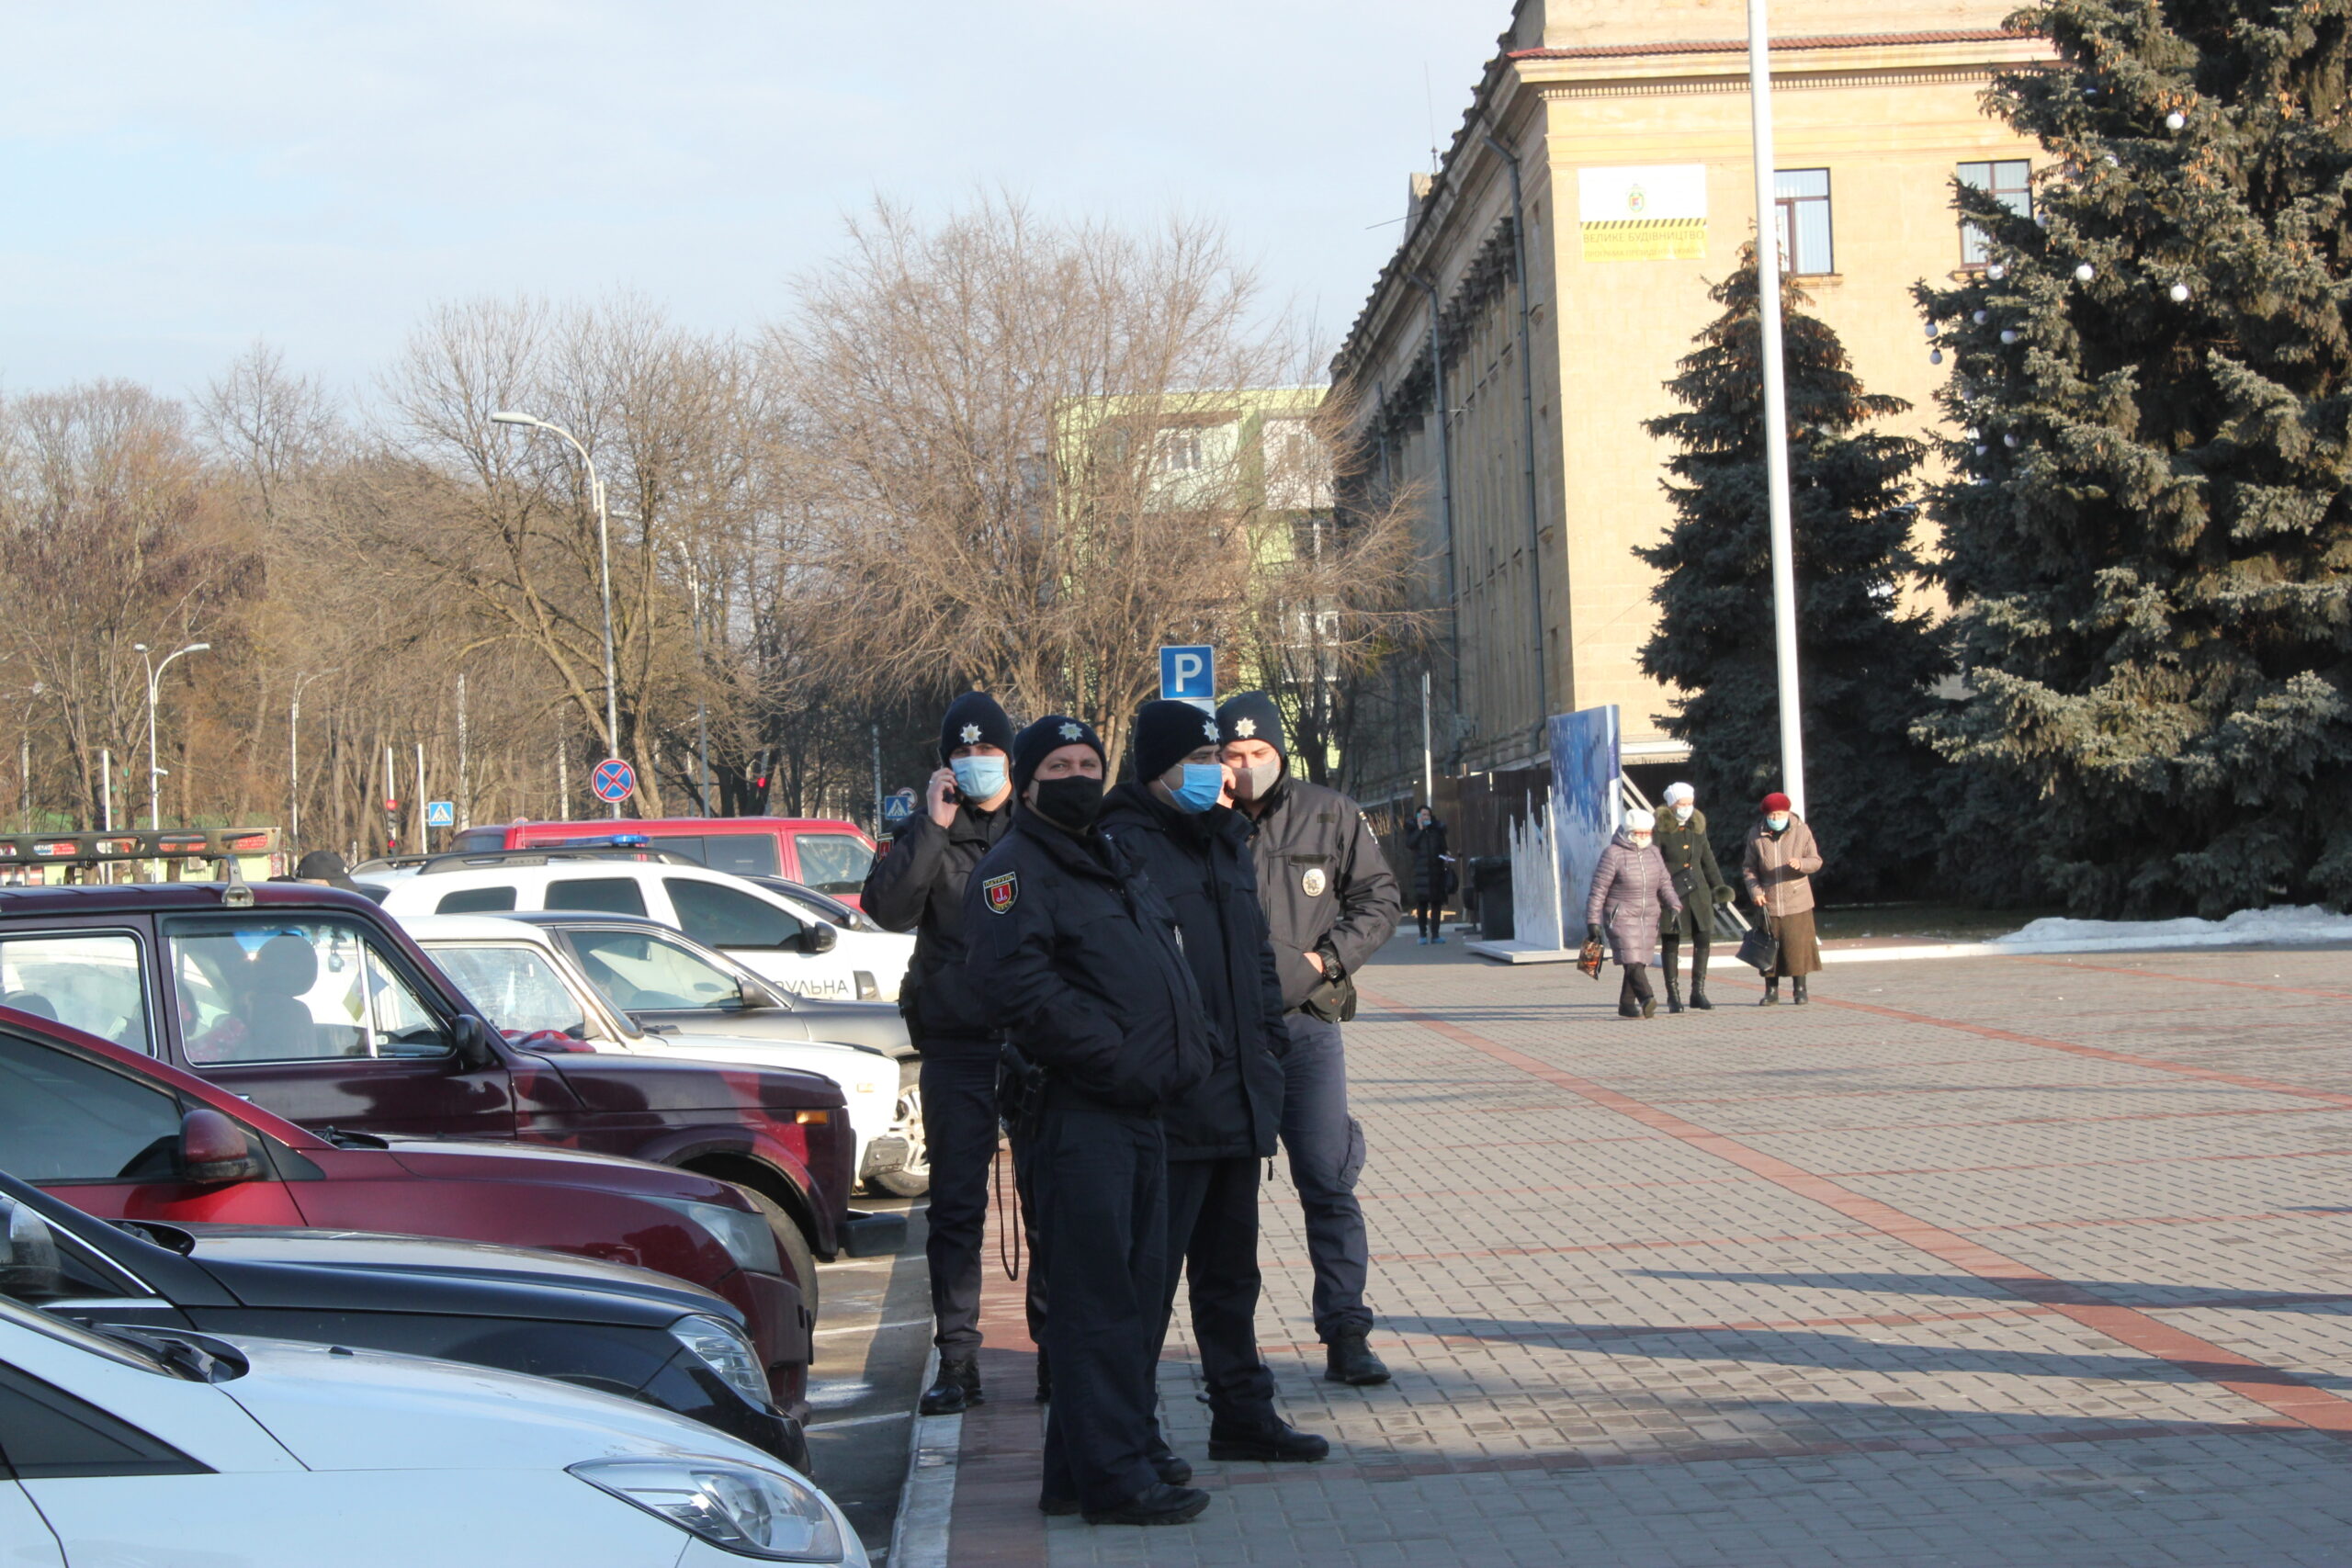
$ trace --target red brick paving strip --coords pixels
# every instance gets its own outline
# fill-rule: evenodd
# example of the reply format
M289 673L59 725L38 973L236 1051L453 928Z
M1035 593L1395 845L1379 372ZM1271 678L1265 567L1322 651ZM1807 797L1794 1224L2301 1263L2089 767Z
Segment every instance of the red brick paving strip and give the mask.
M1012 1568L1035 1568L1046 1559L1045 1520L1036 1506L1041 1480L1042 1408L1034 1402L1037 1354L1025 1328L1025 1268L1023 1280L1008 1280L997 1247L999 1223L1012 1218L1013 1195L1009 1156L999 1155L1002 1206L991 1203L989 1235L984 1249L980 1328L984 1341L978 1360L987 1403L963 1418L947 1559L958 1568L1002 1564Z
M2352 1438L2352 1401L2312 1386L2290 1373L2220 1347L2135 1309L2115 1305L2057 1278L1839 1184L1461 1027L1371 991L1363 997L1390 1012L1584 1100L1613 1111L2001 1288L2256 1403L2300 1425ZM2300 1095L2352 1106L2352 1095L2336 1095L1866 1004L1838 1001L1827 1004L1921 1024L1961 1030L1992 1039L2041 1046L2272 1092Z

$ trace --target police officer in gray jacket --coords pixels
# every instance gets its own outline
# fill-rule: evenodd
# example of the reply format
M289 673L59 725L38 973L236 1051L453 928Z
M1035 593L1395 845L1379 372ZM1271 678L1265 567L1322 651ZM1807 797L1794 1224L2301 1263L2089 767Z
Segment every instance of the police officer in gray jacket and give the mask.
M1228 700L1217 711L1224 761L1234 770L1236 807L1253 824L1252 852L1281 981L1291 1046L1286 1058L1281 1137L1301 1200L1314 1274L1313 1304L1317 1334L1327 1347L1327 1380L1358 1385L1385 1382L1389 1371L1365 1343L1374 1320L1363 1300L1368 1266L1366 1231L1354 1188L1366 1154L1361 1126L1349 1113L1340 1024L1356 1010L1352 976L1393 934L1402 911L1399 888L1359 807L1342 794L1290 774L1281 713L1269 694L1250 692Z

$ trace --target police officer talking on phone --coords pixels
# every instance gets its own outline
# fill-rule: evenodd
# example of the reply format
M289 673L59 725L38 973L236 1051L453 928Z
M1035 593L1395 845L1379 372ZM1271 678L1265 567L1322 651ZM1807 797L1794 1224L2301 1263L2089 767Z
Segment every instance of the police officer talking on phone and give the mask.
M1257 889L1247 824L1228 807L1229 772L1222 762L1216 720L1188 702L1163 700L1144 705L1136 719L1131 750L1136 775L1110 793L1102 821L1104 834L1133 856L1175 912L1183 950L1212 1025L1213 1065L1206 1078L1163 1113L1168 1150L1168 1261L1159 1333L1162 1343L1182 1269L1187 1277L1192 1319L1212 1417L1208 1453L1216 1461L1312 1461L1329 1453L1328 1439L1290 1427L1275 1411L1273 1376L1258 1353L1255 1317L1262 1283L1258 1259L1260 1163L1274 1153L1283 1087L1283 1059L1290 1046L1279 980Z
M1043 1072L1043 1086L1023 1138L1049 1299L1044 1346L1053 1371L1039 1507L1049 1515L1082 1513L1090 1524L1180 1524L1206 1508L1208 1494L1184 1485L1191 1468L1159 1447L1154 1419L1156 1355L1167 1255L1167 1149L1161 1112L1208 1075L1212 1032L1177 938L1175 914L1125 850L1099 831L1106 758L1093 729L1072 716L1047 716L1016 736L1011 762L1016 804L1011 830L980 862L966 896L967 977L992 1021Z
M1281 713L1271 695L1259 691L1232 697L1217 710L1224 761L1233 771L1235 806L1253 825L1252 854L1281 980L1289 1039L1281 1136L1302 1205L1313 1273L1313 1309L1318 1337L1327 1345L1327 1380L1359 1386L1386 1382L1390 1372L1365 1343L1374 1320L1364 1300L1368 1266L1367 1236L1355 1185L1366 1155L1361 1125L1349 1114L1340 1022L1353 1016L1356 1003L1352 975L1393 935L1401 913L1400 890L1359 807L1341 793L1291 775Z
M922 1415L953 1414L983 1402L976 1359L989 1180L1000 1137L996 1093L1000 1045L966 975L965 894L974 868L1011 826L1012 795L1009 764L1014 728L995 697L973 691L955 699L943 718L939 744L942 765L929 779L925 811L908 820L869 872L862 897L865 912L888 930L916 932L916 944L899 1003L921 1056L920 1083L931 1170L926 1249L939 1359L938 1379L920 1398Z

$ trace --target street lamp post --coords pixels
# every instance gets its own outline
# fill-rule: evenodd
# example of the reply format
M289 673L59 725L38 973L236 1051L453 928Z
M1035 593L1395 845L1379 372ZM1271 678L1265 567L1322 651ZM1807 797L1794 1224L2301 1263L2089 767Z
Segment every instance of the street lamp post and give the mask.
M1802 816L1806 810L1800 696L1781 290L1781 261L1777 242L1768 0L1747 0L1752 158L1757 219L1756 239L1776 656L1782 765L1780 787Z
M166 656L159 664L154 661L145 643L134 645L134 650L141 652L147 668L147 721L149 758L151 830L160 830L160 804L156 709L160 679L173 661L185 655L208 650L209 642L198 642L184 647Z
M299 732L301 691L304 685L312 680L339 672L338 669L299 672L293 683L289 705L289 766L288 844L298 850L300 844L300 808Z
M597 513L602 604L604 673L605 682L608 739L615 755L619 753L609 555L609 534L605 489L586 447L566 428L527 414L508 410L492 412L491 422L552 433L571 446L584 465ZM621 802L614 801L610 812L616 819L621 816Z

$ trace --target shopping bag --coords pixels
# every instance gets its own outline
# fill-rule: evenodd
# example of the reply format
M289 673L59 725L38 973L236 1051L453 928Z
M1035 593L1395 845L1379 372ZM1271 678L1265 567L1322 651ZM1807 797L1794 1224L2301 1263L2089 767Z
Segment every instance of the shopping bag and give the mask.
M1605 951L1602 942L1589 940L1582 944L1577 962L1577 967L1589 977L1598 980L1605 959Z

